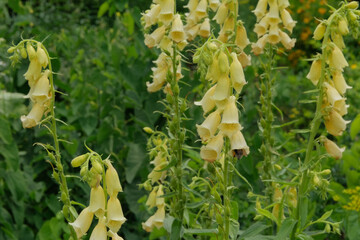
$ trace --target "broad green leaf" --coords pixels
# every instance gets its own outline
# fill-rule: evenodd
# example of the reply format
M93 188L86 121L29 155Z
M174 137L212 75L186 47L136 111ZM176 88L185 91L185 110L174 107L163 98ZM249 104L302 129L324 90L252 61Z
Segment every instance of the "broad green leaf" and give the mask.
M256 211L257 209L258 213L266 217L274 222L278 224L278 220L277 219L272 213L265 209L257 208Z
M350 128L350 135L353 140L360 131L360 114L358 114L354 120L352 122Z
M170 240L176 240L181 239L180 235L182 226L182 224L179 219L174 219L174 220L171 226L171 231Z
M143 164L144 161L147 155L146 154L144 150L144 147L142 147L138 144L134 143L130 143L129 146L129 150L126 161L126 165L125 169L126 171L126 179L128 183L132 183L137 173Z
M100 17L101 17L108 11L109 7L109 3L107 1L103 3L100 7L98 11L98 12L97 16Z
M255 236L259 234L264 230L270 227L271 226L266 225L261 222L256 222L256 223L252 225L243 232L241 233L240 238L240 239L244 239Z
M285 220L284 220L276 236L276 239L281 240L283 240L288 239L296 223L297 222L293 219L289 218Z

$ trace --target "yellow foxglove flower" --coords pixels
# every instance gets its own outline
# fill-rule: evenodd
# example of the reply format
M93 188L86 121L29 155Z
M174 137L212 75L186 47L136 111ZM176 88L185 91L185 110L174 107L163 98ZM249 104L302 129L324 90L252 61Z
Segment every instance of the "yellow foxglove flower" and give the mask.
M267 10L267 6L268 2L267 0L259 0L255 9L253 12L256 16L257 17L257 21L258 21L265 16Z
M142 228L147 232L152 232L152 231L154 227L153 223L154 219L154 216L152 216L144 223L142 223Z
M201 19L207 16L207 0L200 0L200 2L199 2L195 11L196 17L199 19Z
M280 30L279 29L280 40L282 44L285 48L289 50L290 49L294 47L296 40L297 39L291 39L288 35L288 34Z
M262 36L262 37L257 40L257 42L252 44L252 51L255 55L259 55L262 54L267 41L268 35L269 34L266 34Z
M275 45L276 44L280 41L279 29L278 24L270 24L269 35L268 33L267 41L270 43Z
M341 100L335 102L334 106L332 107L341 115L339 116L343 116L347 114L348 113L347 109L349 106L350 105L346 105L346 98L342 98Z
M210 25L209 18L205 18L203 22L200 27L199 31L199 35L202 37L207 38L210 36Z
M264 35L264 33L265 35L269 26L269 21L267 16L266 16L262 18L259 23L255 24L254 32L257 33L257 36L260 37Z
M154 164L152 165L157 166L164 163L165 161L166 163L166 158L162 156L163 155L159 152L158 154L153 161L150 162L150 164Z
M344 49L345 47L345 45L342 35L336 32L331 32L331 37L332 41L336 44L335 45L341 49Z
M219 79L217 84L215 85L216 87L212 99L216 101L220 101L220 102L225 100L229 97L230 89L230 80L227 74L222 74Z
M227 55L222 51L221 50L218 56L218 61L220 72L223 73L227 74L229 71L229 63Z
M187 5L185 6L184 7L184 8L188 8L189 10L189 12L191 12L195 11L198 4L198 0L189 0Z
M297 207L297 192L296 187L290 187L288 193L287 198L287 202L290 207L295 208Z
M112 232L114 231L109 230L108 233L108 237L109 235L112 239L113 240L125 240L123 238L118 235L119 234Z
M36 57L36 53L34 48L31 44L31 43L28 42L26 45L26 48L28 56L30 61L34 60Z
M37 58L35 57L34 59L30 61L29 67L27 71L24 75L25 79L28 80L28 83L30 87L33 87L41 75L41 65Z
M177 44L179 50L182 51L188 44L189 43L185 40L183 40ZM181 69L180 67L180 71L181 73ZM179 71L179 66L178 69Z
M228 9L225 2L223 1L218 9L216 14L213 19L214 20L218 23L216 24L222 25L225 21L226 18L228 14Z
M343 70L343 68L348 66L348 64L344 56L343 55L342 51L334 44L332 44L332 46L333 48L329 57L329 64L330 68L339 70Z
M157 166L156 165L152 172L149 173L148 178L149 179L151 179L152 183L154 183L158 181L158 180L164 178L166 176L166 172L168 171L161 171L162 169L166 167L167 163L168 162L164 162L164 163Z
M90 198L89 211L93 212L95 215L99 217L104 215L105 211L105 197L103 189L100 184L96 187L91 188Z
M220 126L220 130L227 136L230 138L233 134L242 129L241 125L239 124L238 113L238 109L237 109L235 100L236 100L234 96L231 96L227 102L224 109Z
M337 144L330 140L326 138L324 142L324 146L326 150L329 155L337 160L341 159L342 158L342 154L345 150L345 147L341 148L338 147Z
M243 24L242 23L238 23L237 26L236 35L235 44L241 48L243 50L246 46L250 44L250 42L247 36L247 33L245 28Z
M158 209L154 215L153 224L155 227L159 229L160 228L163 226L163 222L165 217L165 205L160 205L159 204Z
M148 208L150 209L156 206L156 201L157 191L157 187L153 188L153 189L149 195L147 200L146 202L146 206L150 207Z
M186 35L184 31L183 24L182 22L179 14L176 14L173 21L172 26L170 33L170 37L174 42L178 43L186 39Z
M244 85L246 84L245 77L243 70L243 68L237 57L236 53L232 52L234 53L231 53L232 60L233 60L230 66L230 75L233 88L239 93L240 93Z
M327 99L329 103L333 106L334 106L337 101L341 101L343 99L336 89L328 83L326 82L325 81L324 85L326 89Z
M218 0L209 0L209 6L212 10L213 11L215 12L218 8L220 4L220 1Z
M145 29L153 25L157 22L159 14L160 14L161 8L159 4L152 4L150 10L148 11L144 14L143 15L145 23L144 29L145 27Z
M49 99L50 99L49 93L50 89L50 85L48 77L50 73L50 71L49 70L45 70L45 71L40 78L36 83L34 87L34 90L31 92L30 97L34 102L42 104Z
M291 33L292 33L293 29L295 26L297 22L293 20L290 14L286 9L282 9L280 12L281 18L285 28Z
M86 234L90 227L93 219L93 215L95 215L91 212L90 212L88 208L84 208L86 209L83 209L75 221L71 223L69 223L74 229L78 238L80 239L82 236Z
M158 44L164 36L165 34L165 27L164 25L162 26L157 28L154 32L150 34L146 34L145 37L145 45L150 48L152 48Z
M187 36L187 40L191 41L195 39L200 29L201 25L202 24L197 24L193 26L186 32Z
M165 204L164 198L163 196L164 194L163 189L163 185L159 185L159 187L156 194L156 206L158 206L158 207Z
M321 66L322 64L320 59L315 59L312 64L309 72L307 76L306 77L310 80L311 80L314 85L316 86L317 85L319 80L321 76Z
M166 25L172 22L174 15L174 0L159 0L160 6L161 7L159 19Z
M212 138L206 146L202 146L201 149L200 154L202 159L209 162L213 162L218 159L219 159L223 145L224 141L223 140L223 136L220 132L218 135Z
M213 84L214 83L219 79L221 74L219 66L219 62L217 57L214 57L212 60L211 66L208 68L207 75L204 77L208 80L213 80Z
M23 128L31 128L36 126L40 121L42 117L45 110L45 108L42 104L36 103L35 103L32 108L29 114L26 117L25 115L21 116L21 120Z
M286 8L290 6L289 0L278 0L278 4L280 9L282 9Z
M314 34L313 38L316 40L321 40L324 36L326 29L326 24L323 22L319 24L316 28L314 32Z
M279 10L277 0L268 0L269 4L269 13L268 11L267 15L269 19L269 23L272 24L277 24L281 21L279 15Z
M194 104L198 106L202 106L202 108L205 114L212 110L215 106L216 105L214 100L213 99L214 94L216 89L216 85L212 87L211 87L205 94L201 101L195 102Z
M47 68L46 67L48 64L48 58L43 48L42 49L42 44L38 42L37 45L37 47L36 56L40 64L43 68Z
M126 219L123 214L122 208L120 202L116 196L117 195L110 196L110 199L108 200L107 211L107 221L106 225L110 230L114 232L118 232L122 225L126 220Z
M251 56L246 54L245 52L241 52L238 56L238 60L239 60L243 68L247 67L245 66L250 66L251 64Z
M241 151L241 153L242 155L247 156L250 152L249 148L243 135L240 130L239 130L232 135L230 139L231 146L231 150L234 156L237 152Z
M348 26L347 22L345 18L341 18L341 19L338 24L338 29L341 35L347 35L349 32Z
M222 35L222 34L226 36L226 37L231 34L233 33L235 25L235 21L234 17L231 16L226 18L224 23L219 34Z
M198 134L202 140L202 141L206 141L211 138L215 134L219 124L220 124L221 118L220 113L219 111L215 111L209 115L201 125L198 125L196 124Z
M107 193L111 196L115 195L116 196L118 192L123 192L122 186L121 186L118 174L116 170L110 162L111 161L107 161L107 168L105 176L107 187Z
M280 188L279 187L275 187L274 190L272 200L273 198L273 202L281 202L283 195L283 194Z
M105 224L105 220L102 218L100 218L98 223L95 227L90 237L90 240L107 240L107 230Z
M278 218L283 219L285 218L284 214L284 210L285 209L281 208L281 204L280 203L276 203L278 204L275 204L273 208L272 213L275 217L275 218L280 219Z
M165 35L161 40L158 46L161 50L165 50L170 52L172 48L172 41L169 37ZM165 55L162 51L160 55L160 56L164 54Z
M338 71L334 71L332 75L333 77L334 84L337 91L341 94L345 94L345 93L347 89L351 89L353 87L348 86L345 80L341 71L337 70Z
M345 121L337 111L336 112L333 108L325 120L325 126L327 130L331 135L336 136L340 136L344 132L346 128L346 124L347 124L351 121Z

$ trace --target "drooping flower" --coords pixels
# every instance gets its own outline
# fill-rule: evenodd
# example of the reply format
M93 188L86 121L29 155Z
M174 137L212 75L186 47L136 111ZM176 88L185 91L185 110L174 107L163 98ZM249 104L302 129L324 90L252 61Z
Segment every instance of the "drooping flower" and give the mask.
M83 209L75 221L71 223L69 223L74 229L78 238L80 239L82 236L86 234L89 229L93 219L93 215L94 215L91 211L90 212L88 207Z

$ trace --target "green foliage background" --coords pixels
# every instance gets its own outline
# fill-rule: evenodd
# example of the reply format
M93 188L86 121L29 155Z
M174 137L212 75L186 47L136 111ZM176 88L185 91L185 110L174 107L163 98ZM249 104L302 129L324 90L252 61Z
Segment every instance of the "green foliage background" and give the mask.
M158 101L164 97L163 93L148 94L145 83L150 80L152 61L156 59L157 51L148 49L144 44L140 21L141 13L150 6L150 0L110 0L106 1L88 0L71 1L63 0L39 1L1 0L0 5L0 239L64 239L68 234L68 229L60 212L61 207L58 198L58 186L51 179L52 170L44 152L39 146L32 146L36 142L50 142L51 140L44 129L22 129L19 118L28 111L28 103L23 97L29 89L23 76L28 64L21 64L16 68L11 68L6 51L12 42L16 43L22 38L34 38L44 42L53 58L54 71L58 73L55 78L55 85L64 95L57 94L56 116L68 124L59 126L59 136L72 143L62 142L62 158L68 174L72 198L86 204L89 198L89 188L72 175L78 174L69 164L73 157L85 152L84 143L104 156L110 155L123 183L125 193L119 194L127 221L120 230L125 239L156 239L163 234L159 230L149 235L142 230L141 224L150 215L145 208L146 192L136 186L145 180L150 169L146 148L147 135L141 129L146 126L163 130L166 120L153 111L164 109ZM311 98L303 92L314 88L305 77L309 69L309 62L305 61L316 53L320 46L311 39L311 33L306 39L306 33L312 32L316 25L314 18L326 18L327 14L320 14L319 8L327 8L321 1L306 1L310 6L301 1L292 1L293 18L298 21L294 34L298 40L295 49L278 57L280 65L291 67L278 72L274 101L282 112L283 118L277 115L276 124L298 120L276 132L277 144L282 144L285 153L279 157L278 163L285 167L297 167L298 161L295 156L286 156L286 152L290 153L299 149L306 139L306 135L291 130L308 128L315 106L311 104L301 104L300 100ZM337 162L330 158L324 160L323 167L332 169L333 174L329 191L329 198L322 200L315 193L310 198L321 207L312 209L312 214L319 216L325 211L334 210L332 221L342 221L342 234L345 239L356 239L360 236L359 213L340 208L350 200L343 192L343 188L352 188L360 185L360 140L358 135L360 123L359 118L351 128L352 134L345 133L339 140L347 149L342 160ZM253 56L253 65L245 70L248 83L241 95L244 107L241 117L244 133L252 153L240 161L237 168L250 181L255 193L261 193L263 186L259 178L258 169L261 156L257 150L261 144L261 138L257 127L258 107L259 59ZM190 132L186 144L195 147L195 151L188 152L188 160L201 167L197 149L200 145L194 124L202 121L201 110L193 105L194 99L198 100L203 87L192 64L184 64L187 69L181 91L189 103L188 115L192 120L185 123ZM351 66L346 72L348 84L354 87L347 96L350 105L348 119L354 119L360 110L358 95L360 90L359 73L359 42L347 42L348 50L345 54ZM238 178L236 197L241 230L252 225L255 214L254 203L247 200L248 186ZM240 14L249 33L250 40L255 41L256 37L252 31L256 19L251 12L257 1L242 0ZM316 239L340 239L334 235L321 235ZM185 55L191 60L191 48ZM334 201L333 196L340 196L340 201ZM335 6L338 1L328 1ZM184 2L179 1L180 10ZM203 40L194 43L199 46Z

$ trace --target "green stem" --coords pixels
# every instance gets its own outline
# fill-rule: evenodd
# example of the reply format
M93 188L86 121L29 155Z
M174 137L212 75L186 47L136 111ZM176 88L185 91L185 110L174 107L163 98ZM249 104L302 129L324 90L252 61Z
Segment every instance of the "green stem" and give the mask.
M224 240L229 239L230 219L230 202L229 189L228 191L229 184L231 184L229 176L229 165L230 157L225 154L224 163L223 175L224 183L224 191L223 195L224 207ZM225 144L225 153L229 151L229 142L227 138L226 137Z

